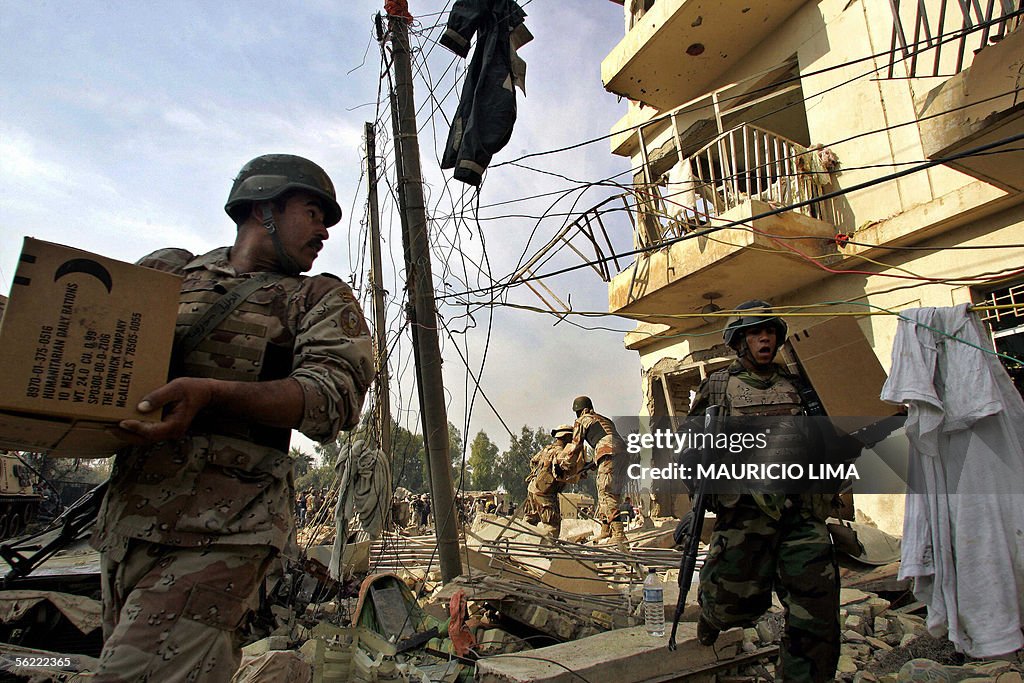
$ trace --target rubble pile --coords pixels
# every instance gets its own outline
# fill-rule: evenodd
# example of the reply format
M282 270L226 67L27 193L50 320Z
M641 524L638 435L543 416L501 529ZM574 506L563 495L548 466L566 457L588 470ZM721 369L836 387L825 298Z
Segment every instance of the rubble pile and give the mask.
M553 644L575 641L617 629L636 627L641 564L666 568L678 563L678 554L656 538L660 533L645 534L645 547L627 553L613 546L590 546L545 538L532 525L500 516L481 514L465 537L466 574L441 587L433 538L386 533L371 545L368 554L369 574L355 595L343 585L328 600L320 588L310 590L310 600L300 615L279 605L272 608L277 623L270 636L248 646L236 683L270 680L355 681L443 681L472 680L480 658L511 654ZM318 558L318 546L307 548L308 558ZM661 642L646 643L657 650Z
M456 660L431 655L420 651L409 654L400 653L395 645L367 628L340 628L321 622L312 631L308 639L298 647L286 638L274 637L244 647L242 664L231 683L281 682L286 683L420 683L425 680L452 683L471 680L472 669Z
M642 579L652 567L664 578L666 622L671 621L678 596L679 551L672 546L674 520L654 519L628 532L628 546L588 543L585 531L596 532L595 524L566 525L561 539L547 538L537 527L509 517L480 513L465 533L462 545L463 575L442 585L434 537L388 531L372 542L353 535L343 557L341 577L335 578L328 570L332 539L326 524L308 527L302 562L292 561L275 574L277 581L243 651L243 662L232 683L443 682L562 681L567 669L593 680L633 681L662 676L679 680L749 682L772 679L782 634L784 609L778 602L753 628L725 631L712 648L696 642L696 591L690 590L677 635L678 651L669 653L666 638L649 636L643 625ZM877 566L858 562L842 568L841 616L842 644L836 680L851 683L1022 681L1023 661L968 661L947 642L927 635L922 603L913 601L910 582L898 579L898 553L887 552ZM54 654L27 648L24 636L0 656L0 671L35 676L35 680L71 680L72 672L90 668L92 650L79 648L67 666L28 672L16 666L14 656ZM0 628L21 629L29 610L44 607L69 619L67 606L73 604L58 593L31 594L8 590ZM90 603L88 624L76 626L83 633L98 633L97 606Z
M463 591L469 599L482 607L482 612L499 622L513 622L519 629L544 635L558 642L574 640L610 630L638 624L633 612L638 605L621 595L602 596L556 591L525 581L489 575L460 576L430 598L430 602L444 602L456 591Z
M422 608L410 589L395 574L372 574L362 581L356 598L342 594L322 603L310 603L301 615L280 606L273 608L276 626L271 635L243 648L243 660L234 683L256 683L260 681L296 681L320 683L375 682L467 681L472 679L473 664L461 656L448 632L450 620L432 615Z
M852 588L843 588L841 592L840 622L842 639L841 652L835 680L850 683L911 683L918 682L941 683L995 681L1002 683L1020 682L1024 664L1019 655L1017 661L967 661L948 640L934 638L928 634L923 615L924 606L919 602L912 602L902 607L892 608L890 601L873 593ZM783 622L782 607L776 602L770 611L754 627L743 630L742 651L753 652L768 645L779 645ZM743 669L741 673L751 681L766 675L774 676L774 662L770 658Z

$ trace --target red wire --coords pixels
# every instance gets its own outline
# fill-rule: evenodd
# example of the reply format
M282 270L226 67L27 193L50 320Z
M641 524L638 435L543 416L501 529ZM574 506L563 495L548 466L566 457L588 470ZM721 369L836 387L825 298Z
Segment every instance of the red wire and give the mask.
M831 274L852 274L868 276L879 276L916 281L946 283L953 281L962 281L985 282L992 280L999 280L1024 274L1024 268L1011 272L985 277L936 278L930 277L858 270L851 269L847 270L833 269L821 263L803 252L796 247L748 223L740 223L744 228L767 238L779 247L793 252L816 267ZM683 208L690 208L670 199L662 198L664 202ZM648 193L638 189L637 194L650 194L653 198L653 192Z
M1003 279L1024 273L1024 268L1008 273L985 277L938 278L912 275L904 275L892 273L876 272L857 270L839 270L830 268L804 253L794 246L781 241L769 234L750 225L751 230L764 236L777 245L794 252L802 258L817 267L831 274L853 274L869 276L879 276L918 281L945 283L952 281L971 281L984 282L995 279Z

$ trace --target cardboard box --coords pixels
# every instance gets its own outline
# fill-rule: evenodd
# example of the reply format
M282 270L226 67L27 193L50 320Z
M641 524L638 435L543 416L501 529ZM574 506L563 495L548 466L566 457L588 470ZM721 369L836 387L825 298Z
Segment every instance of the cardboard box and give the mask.
M0 329L0 448L41 452L68 457L106 457L123 444L106 430L122 419L159 419L154 415L143 416L134 409L143 396L166 382L177 313L181 279L174 275L125 263L68 247L26 238Z
M858 428L879 418L895 414L898 407L880 400L880 393L887 376L855 319L849 316L839 316L807 328L791 330L789 340L800 362L830 417L865 417L874 419L849 421L852 428Z

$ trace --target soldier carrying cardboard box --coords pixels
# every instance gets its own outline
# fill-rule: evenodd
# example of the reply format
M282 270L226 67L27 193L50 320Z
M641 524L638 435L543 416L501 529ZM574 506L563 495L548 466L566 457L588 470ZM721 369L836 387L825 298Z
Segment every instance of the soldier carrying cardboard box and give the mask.
M321 167L302 157L274 154L259 157L244 165L234 182L225 209L238 227L234 244L197 257L182 249L162 249L140 260L141 265L182 275L171 381L146 395L138 407L142 413L162 413L160 422L122 421L118 429L129 444L117 454L93 543L101 552L105 643L96 680L228 680L239 665L238 630L255 604L257 591L273 559L294 539L292 462L288 453L291 428L324 443L356 425L372 373L371 343L363 314L349 287L332 275L306 276L341 214L332 182Z

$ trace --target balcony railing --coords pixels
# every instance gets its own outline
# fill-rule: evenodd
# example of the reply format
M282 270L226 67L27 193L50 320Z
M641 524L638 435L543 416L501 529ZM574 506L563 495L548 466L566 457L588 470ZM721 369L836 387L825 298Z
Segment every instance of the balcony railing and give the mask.
M984 4L979 0L942 1L938 8L931 0L890 0L893 22L888 78L903 77L903 72L895 67L901 60L906 63L906 75L912 78L922 77L952 76L964 69L966 57L993 42L997 42L1020 26L1024 7L1021 0L987 0Z
M673 168L662 182L637 187L637 204L640 217L638 232L640 246L653 245L712 224L721 215L751 199L758 200L777 208L812 200L824 194L831 181L830 169L836 164L827 149L807 149L794 141L749 124L724 132ZM832 200L828 199L798 207L793 210L833 224L840 223Z

